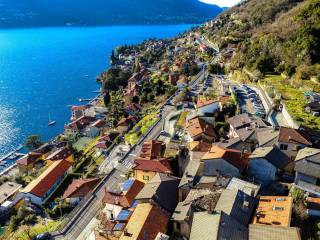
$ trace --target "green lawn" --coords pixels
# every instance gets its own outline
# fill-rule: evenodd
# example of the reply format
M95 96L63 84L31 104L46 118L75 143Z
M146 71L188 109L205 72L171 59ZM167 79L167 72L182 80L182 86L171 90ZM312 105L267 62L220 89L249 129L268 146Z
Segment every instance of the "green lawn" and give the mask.
M186 120L188 113L187 111L183 111L179 116L179 117L176 123L176 127L179 128L184 128L186 123Z
M47 225L43 224L39 224L39 223L33 226L29 227L24 226L17 230L13 235L13 239L20 240L29 240L33 237L39 234L46 232L52 232L56 230L60 223L60 221L50 221Z
M81 137L77 142L73 144L73 147L78 151L83 151L85 150L88 145L89 147L90 143L94 140L91 138L85 137Z
M133 128L129 133L125 135L125 141L130 144L133 145L136 143L140 136L146 133L154 123L158 120L157 117L157 112L155 112L146 116L136 124Z
M307 102L303 92L310 91L320 91L320 85L311 81L303 81L302 87L293 87L290 83L285 81L281 76L277 75L267 75L261 82L268 92L269 96L274 97L280 96L282 100L285 104L289 112L294 119L298 122L305 126L312 128L320 128L320 117L315 117L311 114L305 112L304 108Z
M166 150L164 154L164 157L167 158L172 158L176 157L179 153L179 146L181 143L177 141L171 140L169 144L167 144Z

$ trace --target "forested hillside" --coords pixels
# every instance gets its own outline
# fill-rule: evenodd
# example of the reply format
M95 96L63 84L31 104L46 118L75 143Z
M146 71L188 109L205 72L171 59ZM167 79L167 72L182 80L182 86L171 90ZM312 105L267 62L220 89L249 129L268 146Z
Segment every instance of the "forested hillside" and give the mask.
M218 43L221 48L225 48L230 44L236 44L237 48L228 67L230 71L245 68L258 75L272 72L280 74L282 73L290 77L294 77L298 80L309 79L316 76L319 81L320 69L320 0L251 0L242 2L239 6L234 7L221 14L212 27L204 30L205 34L213 41Z
M78 26L89 25L150 24L167 24L190 23L201 23L211 19L224 10L216 5L211 5L203 3L197 0L159 0L155 1L145 0L76 0L34 0L30 1L24 0L0 0L0 13L1 19L0 24L0 28L24 27L38 27L53 26L74 25Z

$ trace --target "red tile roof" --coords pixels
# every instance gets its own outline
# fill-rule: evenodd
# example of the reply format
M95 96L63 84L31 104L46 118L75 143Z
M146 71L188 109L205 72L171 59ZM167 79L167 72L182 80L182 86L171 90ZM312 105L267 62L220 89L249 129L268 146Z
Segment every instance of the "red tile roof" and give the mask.
M211 149L212 145L212 144L202 141L192 141L189 146L190 147L190 151L197 152L207 152Z
M19 165L27 165L33 162L34 162L39 159L42 155L42 153L39 153L31 152L29 153L18 160L15 162Z
M86 106L72 106L71 108L73 111L84 110L88 109L90 107Z
M96 148L101 149L106 149L107 147L106 142L102 141L103 142L98 142L95 146Z
M48 156L47 155L46 160L59 160L68 158L69 156L73 154L73 151L70 149L66 147L64 147L59 149L58 149L52 153Z
M132 111L136 112L141 110L142 107L140 107L142 106L136 103L132 103L130 104L129 104L127 108L131 110Z
M219 101L213 100L207 99L209 100L205 99L202 99L204 100L198 100L197 103L197 108L199 108L210 105L214 103L218 103Z
M165 210L155 204L147 203L141 203L137 205L135 210L131 216L126 228L129 235L122 234L120 238L122 240L136 239L135 240L155 239L159 232L166 232L167 228L170 218L170 214Z
M67 125L65 125L65 129L71 129L75 131L80 131L82 130L96 119L93 117L85 116L83 116L72 122Z
M91 125L93 127L100 128L104 127L106 125L106 121L100 119L96 121Z
M99 141L112 142L116 137L120 135L120 133L118 132L112 132L108 133L103 136L99 139Z
M117 126L129 126L130 124L134 125L137 121L137 119L133 116L129 116L126 118L122 118L119 122Z
M172 174L172 170L167 160L142 160L136 159L135 162L136 166L132 169L136 170L149 171L153 172L162 173Z
M159 141L153 140L152 140L144 143L141 150L140 155L137 159L142 160L146 160L157 159L161 157L161 155L163 143Z
M204 134L210 137L217 138L217 136L213 127L211 124L205 122L205 121L198 117L194 117L196 118L191 119L188 121L187 122L187 130L192 138L194 138L202 134Z
M71 163L65 160L58 160L54 162L41 174L41 175L26 186L23 190L23 192L28 193L30 193L41 198L45 196L45 195L57 181L59 179L67 172L72 165Z
M130 189L125 192L120 193L106 192L102 202L114 205L118 205L124 207L124 208L128 208L132 205L134 200L137 195L142 189L144 187L144 183L141 182L137 180L134 180L134 182L130 188Z
M70 184L66 190L63 195L63 199L69 198L84 197L90 192L91 192L98 183L101 180L97 178L92 178L90 179L74 179L71 184Z
M220 97L220 100L219 100L222 105L224 105L229 102L230 102L230 96L224 96Z
M200 159L202 160L219 159L223 159L238 168L243 170L247 165L248 163L249 154L245 153L243 153L239 150L233 149L229 149L218 146L212 146L209 152L208 152Z
M301 130L297 130L292 128L281 127L280 129L279 136L279 142L292 143L299 143L310 146L312 145L311 141L307 135L306 133Z

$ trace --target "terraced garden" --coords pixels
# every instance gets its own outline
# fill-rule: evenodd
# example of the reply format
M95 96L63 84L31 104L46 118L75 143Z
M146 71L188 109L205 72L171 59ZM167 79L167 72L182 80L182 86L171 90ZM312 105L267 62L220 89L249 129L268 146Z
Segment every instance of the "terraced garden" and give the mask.
M275 99L280 98L285 104L289 113L294 119L296 121L307 127L311 128L316 129L320 128L320 117L316 117L309 113L305 112L305 105L307 104L307 100L304 95L305 92L310 91L316 92L320 93L320 84L316 83L309 80L305 80L300 87L295 87L279 75L268 75L260 82L267 89L268 95Z

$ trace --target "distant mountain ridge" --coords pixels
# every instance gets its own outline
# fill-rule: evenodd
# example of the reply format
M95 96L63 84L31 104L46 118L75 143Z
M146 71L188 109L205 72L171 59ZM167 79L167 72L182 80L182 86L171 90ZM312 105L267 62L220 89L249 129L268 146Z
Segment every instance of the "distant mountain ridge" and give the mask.
M35 27L74 25L78 26L89 25L106 25L149 24L169 24L192 23L202 23L214 17L223 11L224 9L214 5L203 3L197 0L98 0L6 0L0 0L0 28Z

